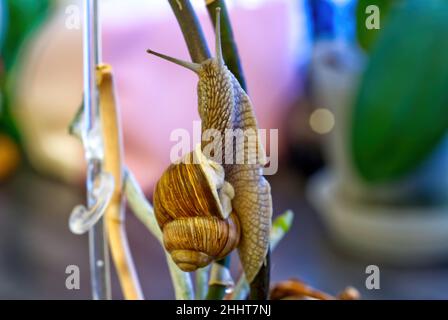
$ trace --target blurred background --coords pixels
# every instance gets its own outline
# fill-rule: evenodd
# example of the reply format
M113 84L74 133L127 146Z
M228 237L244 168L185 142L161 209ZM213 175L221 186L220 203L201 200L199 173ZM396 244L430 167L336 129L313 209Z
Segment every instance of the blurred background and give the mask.
M275 215L291 208L295 213L293 227L272 255L272 281L300 278L313 286L333 294L350 285L356 287L366 299L448 299L448 62L448 4L442 0L228 0L228 7L248 86L261 129L279 129L279 168L277 174L266 177L271 182ZM87 237L70 234L67 220L75 205L85 203L85 162L81 143L68 134L68 127L82 101L82 2L73 0L0 0L0 299L91 299ZM188 52L178 25L167 2L163 0L101 0L103 60L113 66L121 110L127 166L133 171L150 200L155 182L169 163L172 130L180 128L193 132L193 121L197 120L196 76L164 61L146 56L147 47L188 61ZM133 215L128 211L126 229L146 299L170 299L174 297L162 248ZM203 1L192 0L209 44L214 44L213 31ZM66 290L66 266L79 265L81 272L81 290ZM366 289L366 267L374 264L380 268L380 290ZM113 270L113 298L122 298L117 278ZM240 269L235 256L233 270L237 274Z

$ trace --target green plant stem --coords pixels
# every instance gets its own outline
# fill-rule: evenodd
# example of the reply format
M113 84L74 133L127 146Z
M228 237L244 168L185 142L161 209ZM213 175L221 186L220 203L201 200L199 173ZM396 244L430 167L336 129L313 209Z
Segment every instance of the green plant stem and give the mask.
M207 4L207 9L211 20L215 27L216 21L216 8L221 7L221 19L220 23L221 27L221 40L223 55L226 64L229 69L239 82L242 88L247 92L247 88L244 75L243 70L241 66L241 60L238 51L236 43L234 39L233 32L227 8L224 0L215 0Z
M207 294L208 290L208 280L210 269L210 265L203 268L198 269L195 273L196 277L195 294L195 299L198 300L204 300Z
M213 263L211 269L212 267L211 278L210 276L209 287L208 292L206 298L208 300L222 300L226 293L227 288L231 285L231 278L229 279L230 272L229 270L230 266L231 256L229 255L224 258L220 260Z
M157 223L152 206L147 200L137 181L129 170L125 169L124 190L130 207L136 216L158 240L163 247L163 235ZM169 269L175 293L176 300L190 300L194 299L194 291L190 275L180 270L174 262L169 254L165 251L167 262Z
M200 25L189 0L168 0L171 7L175 15L182 32L192 60L194 62L200 63L210 58L211 56Z

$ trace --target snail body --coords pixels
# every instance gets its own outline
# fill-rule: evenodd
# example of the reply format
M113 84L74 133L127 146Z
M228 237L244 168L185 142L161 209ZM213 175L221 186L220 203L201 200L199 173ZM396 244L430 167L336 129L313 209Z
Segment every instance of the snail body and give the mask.
M201 154L206 157L202 152L210 143L203 138L210 129L220 132L220 140L215 142L222 148L217 160L221 161L226 183L232 188L233 197L231 199L232 214L228 216L236 225L241 225L241 234L238 245L239 255L247 280L251 283L263 264L269 247L269 235L271 227L272 209L272 203L269 183L265 179L262 174L262 169L266 162L263 148L257 133L257 123L249 97L241 87L238 81L225 65L222 55L220 36L220 23L218 10L216 28L216 56L200 64L183 61L149 50L148 52L194 71L199 76L198 89L198 109L202 122L202 149ZM229 131L234 132L238 130L249 134L248 143L240 144L234 139L227 139L225 134ZM176 216L182 219L184 213L180 210ZM205 232L196 226L194 233ZM243 162L234 161L241 155ZM156 216L158 215L156 206ZM211 232L207 232L209 237Z

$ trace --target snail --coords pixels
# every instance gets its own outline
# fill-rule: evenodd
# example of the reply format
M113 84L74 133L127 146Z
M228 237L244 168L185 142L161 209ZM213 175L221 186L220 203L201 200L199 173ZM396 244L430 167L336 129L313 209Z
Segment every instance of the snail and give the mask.
M200 164L190 168L180 163L172 164L158 181L154 197L156 218L164 234L165 246L181 269L191 271L225 255L228 249L237 246L246 279L251 283L265 261L269 245L269 235L271 227L272 205L270 186L262 174L262 169L266 162L264 150L257 133L257 123L250 99L237 80L224 63L222 52L220 29L220 8L217 9L215 56L199 64L180 60L149 50L147 52L191 70L198 75L198 109L202 124L202 136L201 149L193 152L198 156ZM208 144L204 139L205 134L210 128L221 133L218 144L222 150L219 155L222 166L202 153ZM220 237L224 224L232 234L225 234L225 250L217 247L212 256L204 257L203 244L197 251L192 247L202 241L211 243ZM229 141L226 132L234 132L238 130L254 134L255 141L242 145L233 138ZM203 172L202 176L208 177L207 184L199 179L199 174L191 171ZM242 152L244 162L233 161ZM231 201L231 210L223 201ZM228 161L229 149L232 162ZM240 237L236 234L241 227ZM187 246L189 251L183 251Z

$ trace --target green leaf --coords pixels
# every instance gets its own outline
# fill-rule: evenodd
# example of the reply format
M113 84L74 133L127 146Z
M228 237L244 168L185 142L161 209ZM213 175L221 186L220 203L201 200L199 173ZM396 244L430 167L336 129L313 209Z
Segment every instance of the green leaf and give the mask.
M441 0L411 0L391 12L390 19L373 52L362 80L358 96L354 108L351 133L353 159L355 166L362 177L371 182L384 182L402 177L418 167L430 154L441 141L448 128L448 2Z
M277 217L273 222L270 237L270 242L271 250L275 250L274 249L281 240L286 234L292 226L294 214L291 210L287 210L287 211Z

